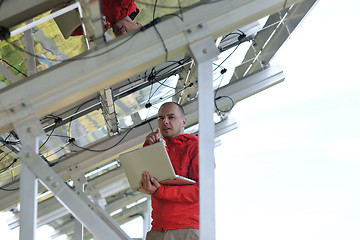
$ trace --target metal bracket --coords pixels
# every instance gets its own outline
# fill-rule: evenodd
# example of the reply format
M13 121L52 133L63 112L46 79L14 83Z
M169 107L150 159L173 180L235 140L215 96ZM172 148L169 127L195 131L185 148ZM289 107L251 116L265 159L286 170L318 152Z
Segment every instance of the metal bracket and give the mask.
M107 129L109 135L112 136L116 133L118 133L118 124L117 117L115 109L113 94L113 92L111 88L107 88L100 91L99 92L99 96L102 107L102 111L105 121Z
M217 47L216 49L215 42L212 38L213 37L208 36L208 37L192 43L189 46L190 49L193 56L193 57L197 63L201 63L211 59L215 60L214 59L219 55L220 52Z
M103 209L105 209L105 207L107 203L105 199L101 194L101 193L97 191L98 192L92 192L91 197L93 202L97 205Z
M84 172L81 166L80 165L76 165L74 166L69 168L68 171L70 176L73 181L75 189L75 191L79 191L83 193L85 184L87 184L87 180L84 174Z
M85 177L84 172L80 165L76 165L68 169L69 174L73 182L75 189L75 191L79 194L84 192L84 188L86 183L87 183L87 179ZM77 219L75 219L74 224L74 240L83 240L84 230L84 228L81 222Z
M25 117L18 121L13 122L14 128L21 141L22 145L23 146L28 145L34 148L35 148L35 152L38 152L38 137L39 137L45 134L41 125L40 121L37 116L33 115L28 115L30 116ZM24 102L20 104L15 108L15 107L10 108L13 113L16 114L16 112L20 111L29 112L28 106L29 105Z

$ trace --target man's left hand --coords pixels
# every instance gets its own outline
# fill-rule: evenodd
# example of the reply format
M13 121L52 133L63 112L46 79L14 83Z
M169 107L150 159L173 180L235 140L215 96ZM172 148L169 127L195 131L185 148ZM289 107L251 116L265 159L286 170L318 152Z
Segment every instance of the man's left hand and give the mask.
M141 187L143 191L141 192L144 192L150 195L151 195L156 192L156 191L160 186L160 184L155 178L151 177L149 173L147 172L143 172L142 175L140 183L140 187Z

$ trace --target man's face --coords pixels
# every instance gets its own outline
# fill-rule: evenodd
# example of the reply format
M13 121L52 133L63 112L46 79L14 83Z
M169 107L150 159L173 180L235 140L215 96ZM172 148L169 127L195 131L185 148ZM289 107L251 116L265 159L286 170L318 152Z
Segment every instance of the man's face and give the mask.
M135 22L128 16L118 21L114 24L112 28L113 28L114 35L117 37L121 36L127 33L135 30L141 27L141 24L137 22Z
M174 104L165 104L159 109L158 116L158 127L160 128L160 132L164 138L169 139L173 138L184 133L184 129L186 122L186 118L182 115L180 110L178 106Z

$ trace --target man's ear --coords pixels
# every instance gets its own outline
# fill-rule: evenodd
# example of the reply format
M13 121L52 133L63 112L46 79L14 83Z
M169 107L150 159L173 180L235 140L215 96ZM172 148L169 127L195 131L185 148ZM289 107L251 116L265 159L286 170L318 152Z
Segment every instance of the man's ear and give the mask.
M183 121L183 127L185 127L187 120L184 116Z

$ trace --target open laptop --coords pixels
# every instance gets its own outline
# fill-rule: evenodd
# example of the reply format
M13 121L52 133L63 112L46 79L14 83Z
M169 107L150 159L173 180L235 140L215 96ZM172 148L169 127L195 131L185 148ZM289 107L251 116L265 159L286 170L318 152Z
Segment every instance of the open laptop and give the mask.
M141 179L141 174L145 171L149 173L153 177L157 179L161 184L178 185L183 185L194 184L196 181L180 176L176 175L170 160L163 141L141 148L119 155L119 160L124 170L131 188L138 191L140 187L139 183Z

